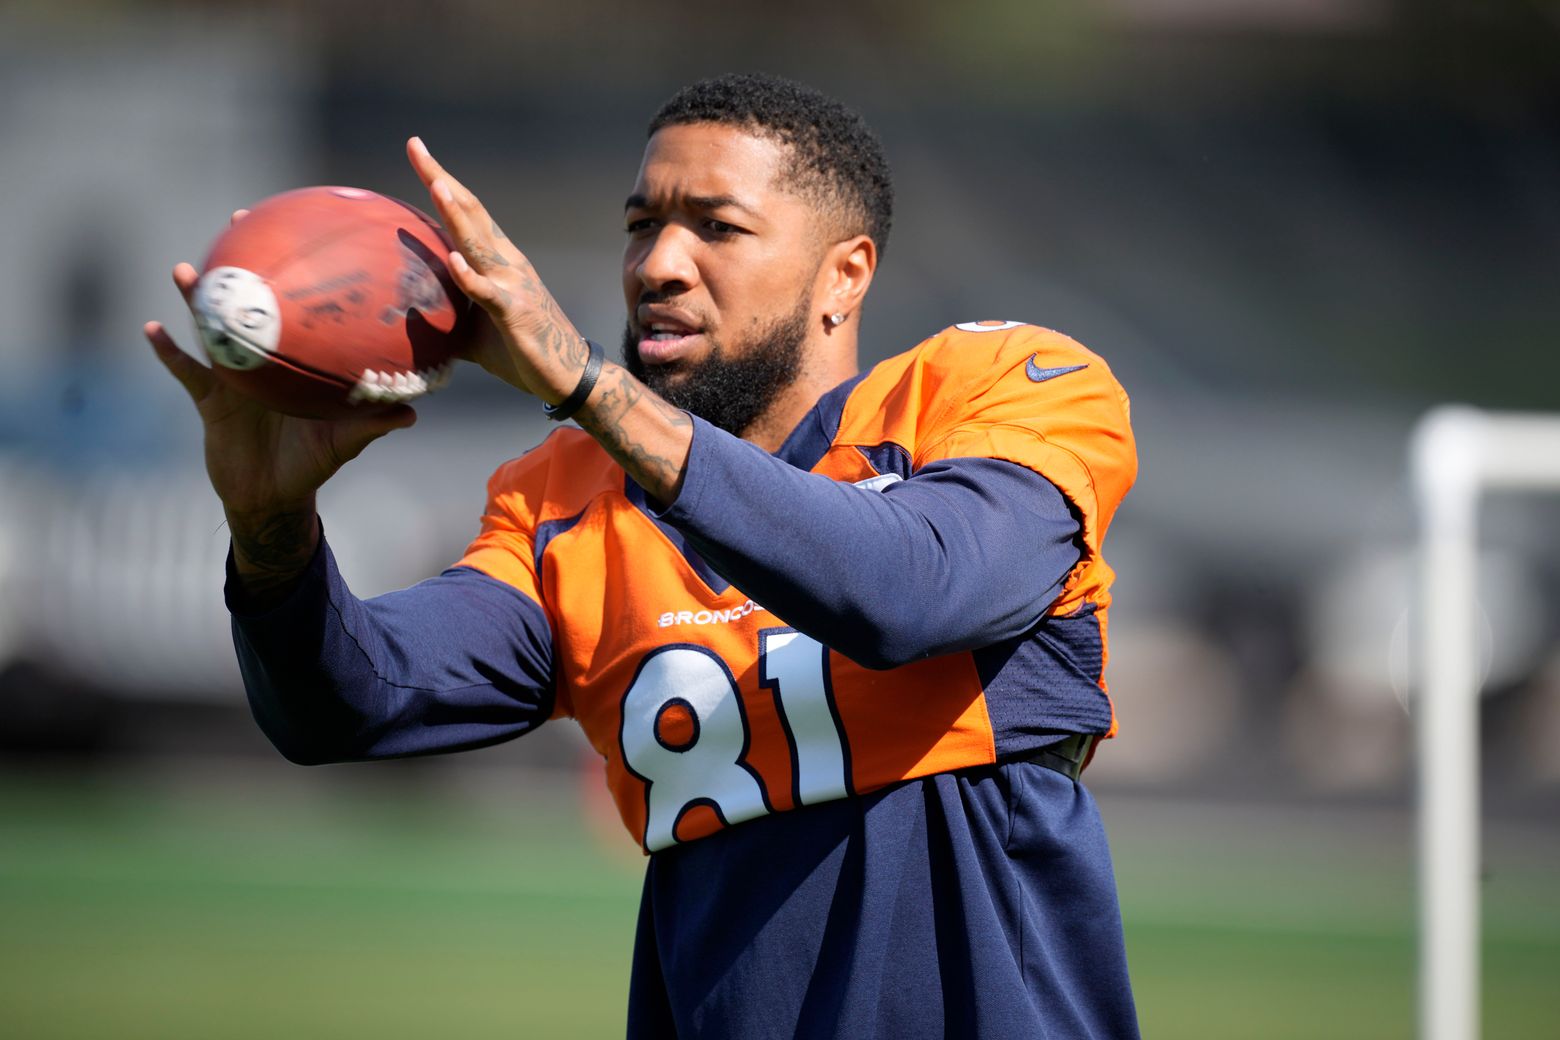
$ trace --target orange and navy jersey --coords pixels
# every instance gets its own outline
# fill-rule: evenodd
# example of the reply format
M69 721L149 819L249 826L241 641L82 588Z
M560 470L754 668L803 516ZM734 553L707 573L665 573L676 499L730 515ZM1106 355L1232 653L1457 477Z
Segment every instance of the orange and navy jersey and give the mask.
M825 395L774 455L697 420L678 499L659 509L581 432L564 429L493 476L483 528L460 564L409 589L365 600L350 594L326 540L283 604L252 609L230 571L228 598L241 670L257 722L288 759L308 763L431 753L497 744L561 715L577 718L597 752L626 825L649 857L630 987L629 1035L994 1035L1137 1036L1108 851L1090 793L1032 754L1066 734L1114 731L1103 675L1110 579L1100 545L1136 470L1125 395L1100 359L1059 334L1014 322L956 326Z
M552 715L576 718L602 761L624 824L647 851L664 848L758 816L871 791L902 780L1010 759L1071 733L1114 734L1115 720L1103 678L1111 574L1100 549L1115 510L1135 478L1136 460L1125 394L1101 359L1063 335L1020 322L955 325L825 396L774 456L698 421L683 489L671 507L658 510L586 433L566 428L492 476L482 528L458 566L496 580L538 606L550 634Z

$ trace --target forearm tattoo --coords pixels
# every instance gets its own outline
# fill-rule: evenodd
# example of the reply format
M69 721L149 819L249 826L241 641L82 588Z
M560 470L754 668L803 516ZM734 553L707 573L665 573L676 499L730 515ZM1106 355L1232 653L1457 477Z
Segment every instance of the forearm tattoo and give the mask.
M620 365L608 363L604 368L588 407L576 419L640 485L657 497L669 497L675 490L682 471L682 461L655 450L625 430L625 418L642 403L671 428L680 429L692 426L689 417L649 390Z

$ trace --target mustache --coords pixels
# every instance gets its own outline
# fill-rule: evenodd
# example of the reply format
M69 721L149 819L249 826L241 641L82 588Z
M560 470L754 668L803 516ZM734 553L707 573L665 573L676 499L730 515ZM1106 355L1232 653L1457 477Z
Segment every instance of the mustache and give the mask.
M646 290L639 295L630 313L631 321L638 312L639 308L652 305L665 304L676 306L685 313L698 318L701 322L705 322L705 317L699 310L677 303L684 294L680 292L671 292Z

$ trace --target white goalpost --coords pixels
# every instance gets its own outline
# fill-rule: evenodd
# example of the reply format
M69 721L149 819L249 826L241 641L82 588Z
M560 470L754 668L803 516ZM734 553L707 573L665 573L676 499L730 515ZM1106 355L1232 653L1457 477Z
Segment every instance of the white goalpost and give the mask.
M1420 522L1420 560L1414 715L1418 759L1419 835L1419 1035L1426 1040L1473 1040L1479 1035L1479 798L1478 739L1480 668L1478 645L1478 507L1485 493L1560 490L1560 416L1488 413L1464 407L1443 407L1426 414L1413 433L1411 466Z

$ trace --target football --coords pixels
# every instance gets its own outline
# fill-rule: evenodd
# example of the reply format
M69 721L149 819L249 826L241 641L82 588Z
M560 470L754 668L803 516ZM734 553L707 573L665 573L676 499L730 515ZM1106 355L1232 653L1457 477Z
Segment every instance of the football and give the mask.
M216 239L207 257L192 302L200 338L219 378L276 411L308 418L342 418L413 400L447 382L456 356L472 335L476 307L457 289L444 260L453 246L435 220L405 202L359 188L322 186L294 190L262 200Z

